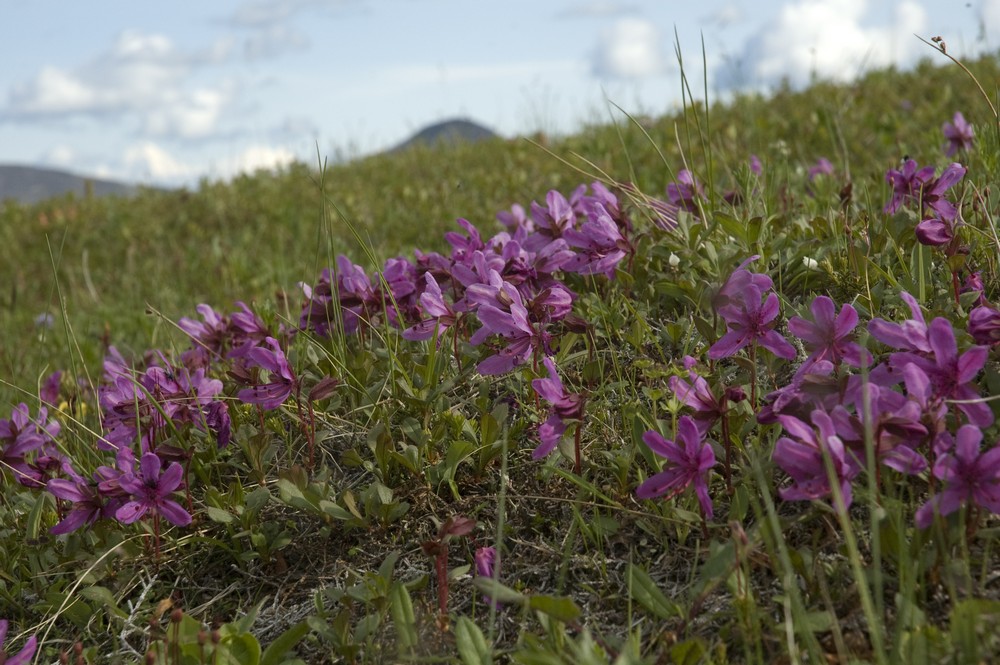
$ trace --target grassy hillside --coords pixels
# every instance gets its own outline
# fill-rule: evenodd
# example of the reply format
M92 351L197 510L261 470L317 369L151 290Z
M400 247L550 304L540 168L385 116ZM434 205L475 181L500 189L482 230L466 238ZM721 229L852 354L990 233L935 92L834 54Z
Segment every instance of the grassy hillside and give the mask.
M996 632L1000 475L996 396L1000 391L1000 243L996 229L1000 139L996 116L968 76L942 58L909 72L875 71L856 83L686 106L676 115L590 127L575 136L417 148L332 167L301 165L180 192L144 191L131 198L68 198L0 210L0 453L0 619L11 619L8 654L35 634L48 661L78 641L84 662L460 662L464 663L987 662L1000 656ZM974 142L948 157L942 127L960 111L975 128ZM966 63L995 98L1000 59ZM504 234L496 216L517 204L529 213ZM908 158L923 168L923 186L903 181Z

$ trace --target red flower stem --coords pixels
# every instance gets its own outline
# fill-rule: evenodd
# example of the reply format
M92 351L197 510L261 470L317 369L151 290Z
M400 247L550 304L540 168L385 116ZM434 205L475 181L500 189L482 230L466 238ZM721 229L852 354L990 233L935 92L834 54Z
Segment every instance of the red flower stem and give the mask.
M447 556L448 548L447 544L443 543L440 546L440 550L436 556L435 563L438 585L437 591L438 595L439 614L443 617L447 614L448 587L447 572Z

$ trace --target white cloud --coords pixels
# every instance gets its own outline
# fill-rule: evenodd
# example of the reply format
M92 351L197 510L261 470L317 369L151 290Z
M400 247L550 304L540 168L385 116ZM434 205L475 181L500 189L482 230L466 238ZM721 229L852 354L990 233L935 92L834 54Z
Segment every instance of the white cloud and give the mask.
M247 148L235 158L222 165L221 171L230 176L240 173L251 173L258 170L272 170L284 167L294 162L297 158L295 154L286 148L260 145L255 145Z
M195 175L196 169L178 160L161 147L151 142L143 142L126 149L123 159L125 168L131 175L130 179L167 184L175 184L190 178Z
M603 18L635 12L637 8L635 4L611 0L591 0L583 2L579 2L567 8L558 15L565 17L592 17Z
M165 36L125 30L110 48L78 68L68 70L50 66L44 68L31 80L11 87L3 115L12 120L28 122L75 117L97 118L119 123L128 122L156 135L171 135L184 138L203 137L214 131L216 124L232 97L232 90L202 88L192 89L191 82L201 65L220 62L228 56L227 47L221 42L207 51L181 51Z
M904 0L897 4L890 25L870 26L864 21L872 5L868 0L796 0L783 6L776 20L763 28L746 43L740 56L729 62L719 74L722 86L728 88L776 84L785 78L798 87L808 83L812 76L841 82L850 80L866 70L896 64L904 64L918 55L921 44L912 35L923 32L926 21L926 12L916 0Z
M663 74L669 69L663 48L663 40L658 27L649 20L638 18L623 18L618 20L609 28L604 31L595 59L593 69L598 76L613 78L634 79Z
M62 167L68 167L72 165L77 157L76 153L71 147L64 145L56 145L43 154L41 161L45 164Z
M1000 0L982 0L980 12L980 18L981 22L984 27L986 35L989 36L990 32L998 26L1000 26Z

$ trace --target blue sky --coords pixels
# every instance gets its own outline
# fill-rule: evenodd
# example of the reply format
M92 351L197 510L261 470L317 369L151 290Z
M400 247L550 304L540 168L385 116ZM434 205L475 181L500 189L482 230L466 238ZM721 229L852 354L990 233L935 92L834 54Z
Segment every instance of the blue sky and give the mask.
M85 3L0 0L4 68L0 68L0 163L36 164L136 182L192 185L200 178L227 178L243 170L279 165L295 158L315 163L317 151L331 161L393 146L429 123L458 116L473 119L508 137L535 132L562 133L608 117L607 99L635 113L660 114L676 107L680 92L675 33L689 73L701 85L703 36L711 97L721 98L734 89L770 90L784 78L801 87L813 76L844 81L864 70L893 63L904 68L933 53L912 35L943 36L952 54L971 55L1000 47L1000 0L503 0L223 0L165 3L89 0Z

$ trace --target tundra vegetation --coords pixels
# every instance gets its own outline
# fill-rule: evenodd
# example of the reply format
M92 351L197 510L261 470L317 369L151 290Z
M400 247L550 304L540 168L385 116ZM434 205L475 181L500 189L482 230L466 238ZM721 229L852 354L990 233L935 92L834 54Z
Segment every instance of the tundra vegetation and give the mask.
M1000 61L947 62L942 42L913 72L874 71L847 86L822 83L708 105L682 76L685 104L674 115L641 120L618 114L562 139L418 148L332 167L299 165L184 191L144 191L131 198L64 198L27 206L7 202L0 213L0 377L0 650L0 662L147 663L455 662L464 663L980 663L1000 659L1000 430L1000 241L997 230L1000 136L995 100Z

